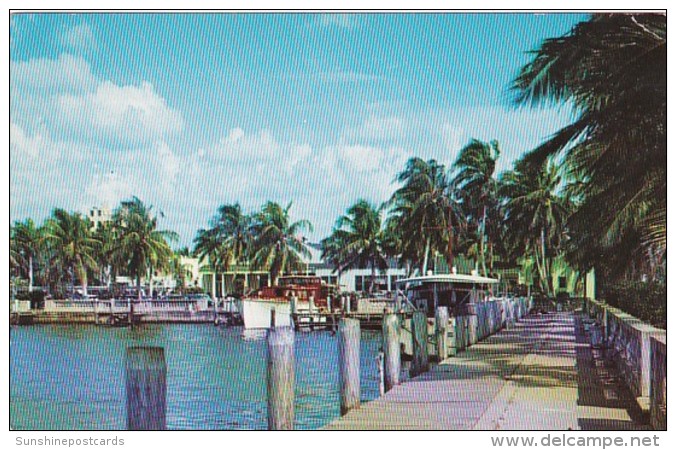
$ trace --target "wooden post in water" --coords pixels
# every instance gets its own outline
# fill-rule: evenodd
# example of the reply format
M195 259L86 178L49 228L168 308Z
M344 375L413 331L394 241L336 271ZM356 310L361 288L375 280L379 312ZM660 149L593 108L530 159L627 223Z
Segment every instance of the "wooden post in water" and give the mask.
M276 324L276 312L275 308L272 308L271 310L270 323L270 328L275 328Z
M400 325L400 320L398 315L388 311L383 316L382 328L383 340L384 364L384 391L387 392L400 383L399 378L401 367Z
M440 363L448 357L448 344L447 337L449 325L449 313L447 307L437 307L435 317L436 341L437 339L436 348L437 358Z
M267 335L267 393L268 415L268 430L294 430L295 375L294 340L294 330L290 327L269 328Z
M345 318L340 321L338 325L339 372L340 410L342 416L351 410L360 406L360 322L356 319Z
M427 319L425 313L422 311L414 311L411 322L412 326L412 343L413 357L410 372L411 378L428 371L429 367L427 344Z
M384 395L385 391L384 370L384 353L380 350L377 357L379 381L379 394L380 396Z
M132 430L166 430L166 366L163 347L129 347L126 354L126 389L127 429Z
M100 323L99 318L99 314L98 310L99 300L97 297L95 300L94 298L94 306L95 324L99 325L98 324Z
M299 326L297 314L298 313L297 308L297 298L292 293L290 296L290 301L291 319L293 326L295 330L299 330Z

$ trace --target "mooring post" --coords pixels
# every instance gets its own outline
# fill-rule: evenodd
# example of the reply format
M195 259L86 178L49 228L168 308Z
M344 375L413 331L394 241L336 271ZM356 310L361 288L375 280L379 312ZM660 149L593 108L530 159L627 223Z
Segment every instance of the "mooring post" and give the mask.
M447 307L437 307L435 318L436 341L437 341L436 349L438 362L445 360L448 356L448 344L447 337L449 325L449 312Z
M291 320L295 330L299 330L299 322L297 314L297 299L293 293L290 297Z
M379 387L379 394L380 396L384 395L385 391L384 370L384 352L380 351L377 356Z
M294 430L295 371L294 344L294 330L290 327L269 328L267 335L267 384L268 430Z
M410 372L411 378L428 371L429 367L427 343L427 337L428 333L427 326L427 319L425 313L422 311L414 311L412 318L412 339L413 357Z
M340 321L338 325L339 372L340 410L342 416L351 410L360 406L360 322L356 319L345 318Z
M273 308L271 309L270 322L270 328L275 328L276 324L276 312L275 308Z
M126 391L127 425L128 430L166 430L166 366L163 347L128 347L126 355Z
M95 324L99 325L97 324L101 323L99 321L99 311L98 313L99 307L98 309L99 303L99 299L97 298L95 299L94 300L94 306Z
M384 363L384 391L387 392L400 383L399 377L401 366L400 324L399 316L391 311L386 311L383 317L382 327L383 341Z

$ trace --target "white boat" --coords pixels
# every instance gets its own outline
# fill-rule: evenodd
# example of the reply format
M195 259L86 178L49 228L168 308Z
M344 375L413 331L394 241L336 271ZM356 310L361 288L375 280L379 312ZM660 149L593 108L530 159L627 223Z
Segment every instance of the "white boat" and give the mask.
M277 285L263 288L243 297L240 301L239 308L245 329L267 328L271 326L272 311L274 310L275 326L293 326L292 319L292 298L294 299L295 313L303 315L301 321L314 321L318 323L327 320L323 317L319 317L319 312L327 308L327 300L330 295L335 295L337 289L333 286L325 284L320 277L303 275L279 277Z
M463 314L474 304L488 301L493 296L493 288L500 280L479 276L475 274L458 274L454 272L450 274L432 274L397 280L398 302L402 305L402 309L416 310L425 312L428 326L428 336L435 336L435 314L438 307L447 307L449 311L449 321L454 321L456 316ZM402 324L401 340L403 353L408 356L412 355L412 344L411 319L405 319ZM428 340L428 354L436 355L435 340Z

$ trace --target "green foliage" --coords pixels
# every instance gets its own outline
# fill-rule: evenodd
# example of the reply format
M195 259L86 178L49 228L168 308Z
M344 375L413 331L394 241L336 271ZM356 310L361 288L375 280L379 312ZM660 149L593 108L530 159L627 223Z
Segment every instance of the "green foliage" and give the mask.
M657 327L666 329L667 316L666 303L667 298L666 283L658 282L621 282L606 287L602 293L603 298L611 305L621 310Z
M666 240L666 14L596 14L588 21L579 23L565 36L546 40L535 53L532 60L522 68L513 85L519 105L539 105L554 102L572 104L575 109L576 117L574 122L560 130L528 155L531 161L540 161L562 152L568 172L574 177L576 194L581 201L579 207L570 218L568 225L571 244L567 251L570 260L583 270L599 264L613 265L608 272L616 276L649 274L653 276L665 262ZM608 261L607 256L618 253L631 257Z
M322 241L322 257L331 262L337 270L341 272L350 268L371 268L371 280L369 291L373 290L376 271L386 270L387 266L386 255L386 239L385 232L382 227L381 214L381 208L376 208L364 199L358 201L347 210L347 214L338 219L331 235Z

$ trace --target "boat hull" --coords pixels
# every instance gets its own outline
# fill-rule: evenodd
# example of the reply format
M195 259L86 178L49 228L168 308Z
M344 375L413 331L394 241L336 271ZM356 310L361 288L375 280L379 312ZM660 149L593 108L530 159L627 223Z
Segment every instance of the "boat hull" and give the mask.
M272 311L275 310L275 327L292 326L290 307L290 303L271 300L255 299L243 299L239 308L245 328L250 329L270 328Z
M272 310L275 310L275 327L299 325L297 326L312 325L326 323L327 318L321 315L316 307L311 308L308 302L299 302L297 306L299 315L297 318L298 324L293 323L290 304L289 302L269 299L241 299L239 309L245 329L266 329L271 327L271 322Z

